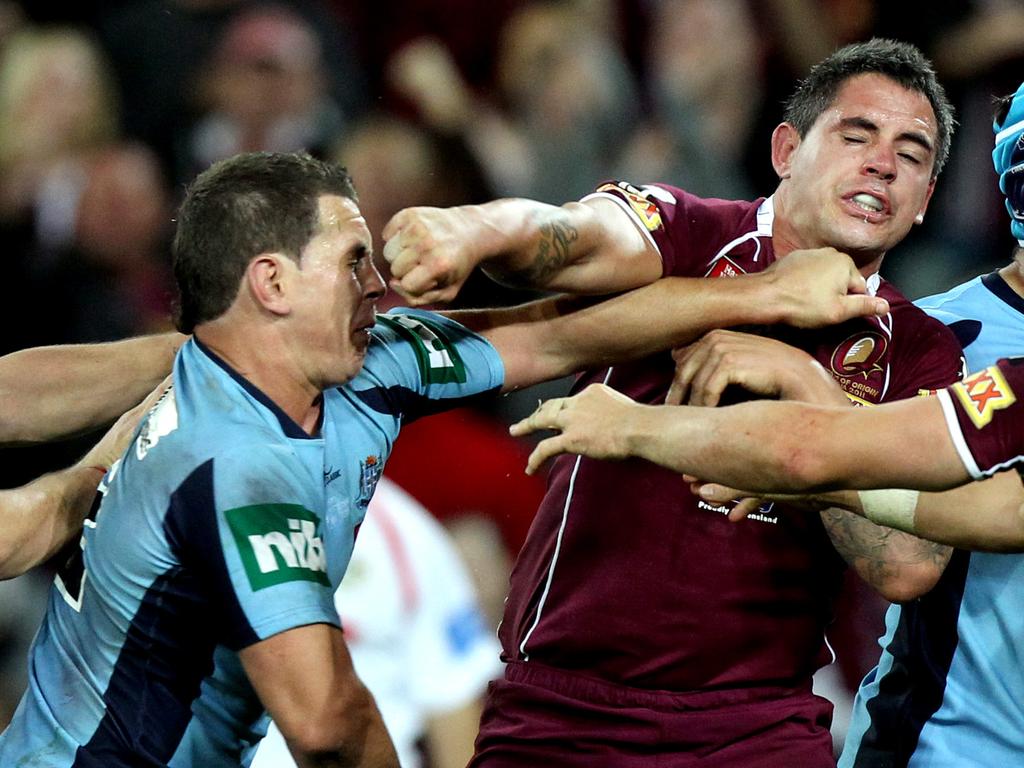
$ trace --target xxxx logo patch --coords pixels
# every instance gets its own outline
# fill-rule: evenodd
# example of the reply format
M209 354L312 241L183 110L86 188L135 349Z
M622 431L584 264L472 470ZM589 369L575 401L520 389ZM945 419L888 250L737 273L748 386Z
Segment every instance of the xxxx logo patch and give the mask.
M992 366L967 377L963 382L954 383L951 389L976 428L981 429L990 423L996 411L1007 408L1016 401L1015 395L997 366Z
M632 185L625 182L605 184L597 188L597 192L616 192L625 200L646 229L652 232L662 227L662 219L658 207L644 192Z

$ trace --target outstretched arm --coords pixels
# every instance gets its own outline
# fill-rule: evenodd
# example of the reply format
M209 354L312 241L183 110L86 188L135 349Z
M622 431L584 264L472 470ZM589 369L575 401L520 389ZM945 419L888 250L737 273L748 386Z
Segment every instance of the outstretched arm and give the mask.
M119 418L103 437L80 461L70 468L45 475L19 488L0 491L0 579L12 578L47 560L78 532L93 503L99 483L105 473L124 451L141 419L166 388L163 382L148 398Z
M480 205L446 208L410 208L397 213L384 228L384 255L393 273L392 287L415 305L452 300L475 267L481 265L493 278L510 285L570 293L601 294L617 292L649 283L662 276L661 258L653 244L643 236L635 224L611 200L597 199L555 206L524 199L503 199Z
M712 328L744 324L787 324L804 327L832 324L856 316L885 313L889 307L884 300L864 295L864 281L849 258L830 248L792 253L763 273L726 279L666 278L639 289L583 308L569 300L548 300L512 310L455 312L449 315L483 333L501 353L506 369L505 389L513 389L570 374L581 369L619 363L685 344Z
M185 338L176 332L109 343L42 347L18 351L0 358L0 444L36 443L71 436L110 422L144 398L170 371L175 353Z
M935 542L966 549L999 552L1024 552L1024 486L1017 472L1004 472L990 478L940 493L898 491L889 506L902 505L902 514L889 514L887 525ZM768 498L791 503L834 506L865 517L873 512L871 492L837 491L810 498L800 495L770 494ZM715 483L695 483L695 492L711 503L723 503L735 499L747 497L747 493ZM884 495L892 492L880 491Z
M257 694L281 732L299 768L398 768L398 759L373 696L357 676L341 630L326 624L310 624L281 632L241 650L238 655Z
M530 456L527 472L535 472L548 458L561 453L574 453L604 459L643 458L681 473L758 493L791 493L852 488L919 488L925 490L944 490L967 482L970 478L951 440L937 397L918 397L866 409L784 402L760 401L719 408L640 405L607 387L592 385L575 397L550 399L510 430L515 436L552 428L560 433L541 441Z

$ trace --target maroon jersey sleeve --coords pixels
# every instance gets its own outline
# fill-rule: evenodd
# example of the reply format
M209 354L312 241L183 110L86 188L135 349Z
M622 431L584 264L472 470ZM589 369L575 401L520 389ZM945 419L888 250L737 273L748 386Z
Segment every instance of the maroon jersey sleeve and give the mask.
M653 243L661 255L664 275L704 277L717 251L731 240L746 240L746 236L736 237L736 231L750 230L750 236L757 236L757 207L760 201L742 202L699 198L681 189L663 184L635 185L622 181L609 181L601 184L586 200L601 197L611 198Z
M997 364L972 374L939 394L950 435L966 468L974 479L980 479L1024 461L1024 401L1020 400L1024 392L1024 358L1001 359Z

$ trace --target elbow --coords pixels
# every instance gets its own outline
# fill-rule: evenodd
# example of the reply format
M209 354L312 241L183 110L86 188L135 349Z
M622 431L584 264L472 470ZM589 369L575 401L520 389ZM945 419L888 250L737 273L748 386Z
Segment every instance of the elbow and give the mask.
M320 707L312 706L307 707L300 718L290 724L287 732L282 731L294 755L302 761L317 765L325 761L331 764L359 765L366 745L367 735L375 720L376 706L371 694L361 683L357 683L345 691L336 691Z
M16 519L6 520L4 515L0 515L0 519L7 524L0 524L0 581L8 580L21 575L43 559L37 556L30 540L19 527Z
M15 546L4 538L0 538L0 581L8 580L21 575L24 571L17 562L17 552Z
M921 567L923 568L903 568L899 577L890 579L883 584L876 586L876 591L884 598L892 603L903 604L909 603L920 598L929 592L936 584L940 574L933 568Z
M828 462L823 453L815 448L814 444L798 439L779 441L776 471L784 492L802 493L820 491L834 484L834 479Z

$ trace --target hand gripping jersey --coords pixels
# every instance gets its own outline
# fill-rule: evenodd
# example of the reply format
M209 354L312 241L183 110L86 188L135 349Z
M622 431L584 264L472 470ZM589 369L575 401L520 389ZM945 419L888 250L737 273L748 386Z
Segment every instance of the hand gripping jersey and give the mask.
M639 688L675 692L806 683L814 670L831 659L824 635L843 566L818 517L766 507L739 526L726 520L724 507L710 506L694 497L679 475L642 461L607 462L560 456L551 468L548 491L512 573L510 594L500 632L505 659L533 662ZM869 404L916 395L919 390L941 388L960 377L959 348L951 332L916 308L888 284L873 275L868 285L890 302L891 313L883 318L855 320L823 330L757 329L806 350L833 375L853 401ZM763 270L774 262L772 199L744 202L701 199L673 187L609 183L596 192L617 202L661 252L665 274L720 279ZM626 365L583 373L574 390L602 381L643 403L663 403L675 366L667 353ZM671 308L651 308L651 322Z
M481 696L488 682L501 673L496 640L482 618L468 573L444 528L426 510L385 476L379 485L364 522L348 570L335 598L356 672L374 696L403 768L419 768L422 764L416 743L423 737L427 718L461 707ZM295 764L279 731L273 726L259 747L251 768L288 768Z
M456 324L429 313L411 311L379 318L362 373L346 386L325 392L322 434L310 438L273 403L194 339L182 347L174 366L174 387L151 411L121 462L104 480L102 501L86 525L80 546L57 577L30 660L30 685L7 731L0 735L0 766L124 768L162 765L216 768L248 764L253 747L266 731L262 708L241 667L237 651L277 633L311 623L339 624L332 597L348 563L356 533L401 422L500 386L504 368L495 350L484 340Z
M1024 556L957 551L934 589L917 601L889 608L879 664L866 677L858 693L841 766L988 766L1017 764L1024 753L1024 617L1020 597L1024 584ZM1020 421L1008 430L1001 426L1007 418L1012 422L1017 394L1024 395L1024 386L1008 381L1021 369L1007 366L983 370L1002 357L1024 354L1024 302L996 272L974 279L940 295L920 300L918 305L953 329L963 344L968 369L977 372L949 392L940 393L956 444L972 476L979 479L1016 457L1024 430Z

